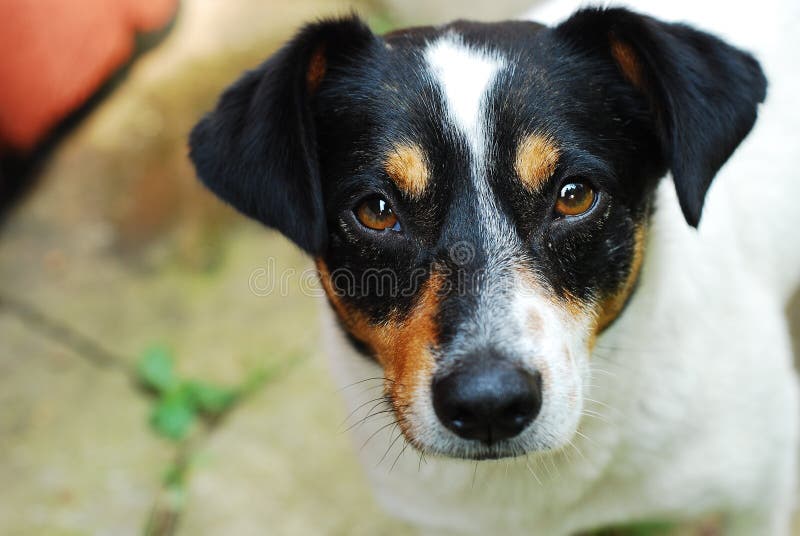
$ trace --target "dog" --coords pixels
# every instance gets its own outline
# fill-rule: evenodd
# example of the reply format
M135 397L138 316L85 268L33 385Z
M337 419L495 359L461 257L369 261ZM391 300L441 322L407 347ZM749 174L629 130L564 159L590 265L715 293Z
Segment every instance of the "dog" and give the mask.
M190 134L190 157L206 187L242 213L280 231L314 259L327 300L324 336L334 375L357 422L351 433L381 505L426 532L559 535L642 521L682 522L715 513L726 535L787 535L795 503L800 405L785 312L787 301L800 281L800 211L794 203L800 192L796 163L798 77L774 26L800 20L795 7L767 1L763 10L780 20L742 24L759 57L697 28L619 8L583 8L552 26L522 20L496 23L457 22L375 35L356 15L310 23L272 57L231 85ZM383 395L362 387L378 382Z

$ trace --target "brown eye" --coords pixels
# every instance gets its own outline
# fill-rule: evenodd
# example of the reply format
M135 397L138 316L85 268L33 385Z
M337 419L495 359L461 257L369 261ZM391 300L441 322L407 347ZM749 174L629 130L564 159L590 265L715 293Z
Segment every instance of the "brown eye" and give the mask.
M594 204L597 195L593 187L587 181L577 181L564 184L559 192L558 198L555 207L557 213L564 216L576 216L587 212Z
M397 217L389 204L385 199L376 196L367 199L361 202L355 210L355 215L361 224L371 229L381 231L389 229L396 231L401 230Z

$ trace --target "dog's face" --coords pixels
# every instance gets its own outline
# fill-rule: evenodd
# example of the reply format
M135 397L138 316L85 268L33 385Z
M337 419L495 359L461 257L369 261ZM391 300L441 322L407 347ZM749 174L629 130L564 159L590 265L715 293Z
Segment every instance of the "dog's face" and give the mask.
M670 168L687 221L696 226L711 178L751 128L766 84L757 63L749 56L705 34L677 25L668 25L622 10L585 10L554 29L527 22L490 24L458 23L442 27L409 29L377 38L356 18L310 25L267 62L232 86L192 134L192 158L208 187L242 211L283 232L314 257L331 304L354 346L384 367L386 394L405 437L423 451L467 458L499 457L557 448L568 442L578 426L592 349L597 336L616 319L633 291L643 256L652 195L659 178Z

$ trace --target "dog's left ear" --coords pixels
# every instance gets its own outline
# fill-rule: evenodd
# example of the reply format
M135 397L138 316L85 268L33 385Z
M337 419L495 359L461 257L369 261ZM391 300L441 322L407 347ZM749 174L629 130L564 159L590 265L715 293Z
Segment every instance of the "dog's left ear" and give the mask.
M190 136L190 156L200 178L210 190L244 214L278 230L311 255L318 254L324 249L327 233L317 156L316 131L313 115L313 102L319 92L364 62L377 39L365 24L354 16L308 24L293 39L256 69L246 73L223 93L216 107L195 126Z
M556 33L580 50L601 55L605 60L614 62L623 77L650 100L658 127L663 151L671 170L681 207L688 223L696 228L700 219L706 193L714 176L749 132L755 122L758 104L765 99L767 82L758 62L750 55L729 45L715 37L681 24L670 24L623 9L605 9L591 8L579 11L555 29Z

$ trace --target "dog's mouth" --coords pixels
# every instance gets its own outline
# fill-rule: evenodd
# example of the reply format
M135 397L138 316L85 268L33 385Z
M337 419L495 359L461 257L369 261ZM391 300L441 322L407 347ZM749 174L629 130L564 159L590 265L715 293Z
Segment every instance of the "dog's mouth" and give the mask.
M491 461L509 458L514 458L526 455L528 453L508 446L496 445L487 446L485 445L479 445L472 450L451 452L443 455L451 458L475 461Z

